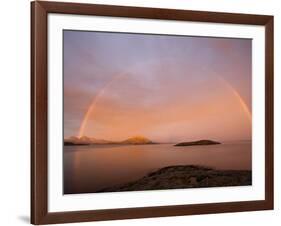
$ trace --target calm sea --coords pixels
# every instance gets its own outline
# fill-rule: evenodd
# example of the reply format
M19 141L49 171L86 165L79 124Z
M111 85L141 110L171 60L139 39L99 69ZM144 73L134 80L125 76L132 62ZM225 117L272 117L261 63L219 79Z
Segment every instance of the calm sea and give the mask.
M251 170L251 142L247 141L242 141L238 142L226 142L220 145L198 146L175 147L173 144L133 145L100 145L64 146L64 194L79 193L90 193L104 188L113 186L136 180L144 176L150 172L166 166L175 165L186 165L190 164L206 166L218 169L224 169Z

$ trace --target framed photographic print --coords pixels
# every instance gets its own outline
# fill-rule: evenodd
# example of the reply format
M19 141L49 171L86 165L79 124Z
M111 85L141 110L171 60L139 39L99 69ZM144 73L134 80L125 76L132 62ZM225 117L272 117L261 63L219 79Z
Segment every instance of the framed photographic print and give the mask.
M35 1L31 3L31 122L31 223L43 224L184 215L273 209L273 16L223 13L166 9Z

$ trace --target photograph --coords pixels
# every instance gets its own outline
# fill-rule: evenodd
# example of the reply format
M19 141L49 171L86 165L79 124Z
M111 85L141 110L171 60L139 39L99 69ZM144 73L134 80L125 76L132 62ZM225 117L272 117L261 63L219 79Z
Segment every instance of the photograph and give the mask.
M252 39L240 38L211 37L178 35L111 32L63 29L63 171L63 194L143 191L174 189L211 189L215 187L244 186L252 186Z
M33 225L50 224L195 215L268 210L274 210L274 15L270 13L248 12L240 10L182 8L146 6L134 6L63 2L33 1L31 5L30 68L30 220Z

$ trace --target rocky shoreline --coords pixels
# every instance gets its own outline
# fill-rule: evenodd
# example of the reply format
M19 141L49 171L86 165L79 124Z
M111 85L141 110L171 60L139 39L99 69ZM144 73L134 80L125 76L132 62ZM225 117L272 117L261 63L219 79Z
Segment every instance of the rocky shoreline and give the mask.
M138 179L138 180L121 185L102 189L96 192L106 192L129 191L156 190L189 188L212 187L237 186L244 186L252 184L252 174L250 170L218 170L206 167L201 166L189 165L179 165L175 166L170 166L162 168L148 174L142 178Z

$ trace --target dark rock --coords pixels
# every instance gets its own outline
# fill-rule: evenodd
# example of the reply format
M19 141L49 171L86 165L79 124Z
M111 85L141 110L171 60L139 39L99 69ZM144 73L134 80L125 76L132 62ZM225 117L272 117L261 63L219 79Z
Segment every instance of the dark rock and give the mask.
M173 189L191 188L206 187L212 187L235 186L243 186L252 184L252 174L250 170L217 170L206 167L190 165L182 165L178 166L173 166L165 167L150 173L143 177L135 181L131 182L121 185L103 189L97 192L133 191L150 190Z

